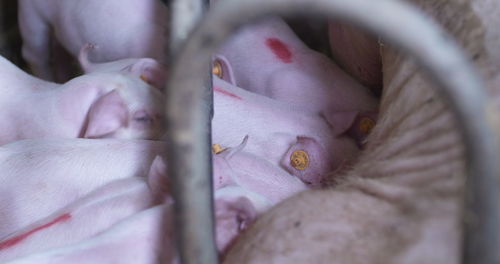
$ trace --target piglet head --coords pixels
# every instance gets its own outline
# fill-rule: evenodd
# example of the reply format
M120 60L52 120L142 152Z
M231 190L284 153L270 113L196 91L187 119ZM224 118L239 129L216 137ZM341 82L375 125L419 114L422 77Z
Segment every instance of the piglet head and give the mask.
M227 192L223 188L220 192L216 192L215 205L216 233L216 240L218 249L221 253L225 252L230 245L239 234L253 223L257 216L257 211L251 200L243 195L238 195L238 192L231 191Z
M86 125L83 132L83 137L88 138L115 138L138 139L159 139L163 133L165 129L163 107L163 95L158 89L154 88L137 78L122 74L110 74L98 74L98 78L93 79L105 85L98 86L97 98L90 106L87 116Z

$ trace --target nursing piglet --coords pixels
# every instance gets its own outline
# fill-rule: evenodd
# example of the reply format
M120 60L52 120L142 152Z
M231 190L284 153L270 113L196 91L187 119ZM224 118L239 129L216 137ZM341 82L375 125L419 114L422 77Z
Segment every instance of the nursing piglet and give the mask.
M31 67L35 75L48 80L53 80L53 72L50 66L50 43L55 41L52 36L71 54L76 58L81 48L88 43L95 43L101 48L92 54L91 59L96 62L107 62L131 57L140 58L152 58L164 63L166 53L164 49L166 45L167 15L167 7L159 0L109 0L105 1L95 0L80 1L76 0L19 0L19 22L23 43L22 52L24 57Z
M328 123L326 119L319 114L289 103L277 100L242 89L214 76L214 117L212 123L212 142L222 147L237 146L245 136L250 136L244 151L261 157L274 165L282 167L292 174L303 179L316 186L322 181L326 174L346 166L355 159L359 150L354 140L342 134L347 130L358 128L351 125L350 120L345 119L343 123L338 122L334 124Z
M244 151L248 136L239 147L226 149L213 156L214 167L215 209L215 213L217 224L217 244L218 248L222 253L225 252L237 235L250 226L257 217L274 205L298 192L308 189L306 185L298 178L288 173L283 169L278 166L272 164L263 158Z
M115 180L134 177L144 177L149 174L152 168L156 170L156 166L152 166L154 158L158 155L164 155L165 145L161 142L137 140L136 141L128 140L104 139L100 140L78 139L47 139L45 140L26 140L20 141L0 147L0 195L2 202L0 206L0 239L5 236L49 215L80 199L92 191ZM153 184L153 186L161 186L161 184Z
M150 86L143 81L129 74L133 70L140 72L142 68L126 69L122 72L110 73L97 73L80 76L62 85L47 82L31 76L22 71L4 58L0 56L0 118L2 126L0 133L0 144L28 138L75 138L79 137L92 138L105 138L103 137L157 139L164 133L163 106L163 95L159 90Z
M377 100L368 89L359 84L325 56L307 47L294 33L282 19L273 17L261 21L243 28L230 38L228 42L219 50L214 62L214 72L223 78L245 89L276 99L288 102L314 112L321 113L327 118L340 112L351 113L352 119L359 115L375 112L378 106ZM337 120L336 116L332 121Z

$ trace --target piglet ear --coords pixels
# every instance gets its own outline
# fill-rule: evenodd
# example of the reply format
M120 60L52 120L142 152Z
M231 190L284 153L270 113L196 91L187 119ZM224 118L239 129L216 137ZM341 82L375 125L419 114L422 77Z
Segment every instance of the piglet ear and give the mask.
M232 70L232 68L229 62L224 56L220 55L216 55L213 60L212 73L218 77L234 85L236 85L236 80Z
M135 76L140 77L144 81L149 84L157 88L163 92L166 82L167 78L167 68L153 59L147 58L143 58L123 69L123 71L130 73Z
M298 136L295 144L292 145L285 155L284 159L282 161L282 166L291 174L297 177L305 183L312 187L319 187L323 184L326 173L327 173L333 170L333 161L321 144L318 143L314 138L302 136Z
M100 97L97 101L93 103L89 110L87 117L87 126L83 136L86 138L98 138L107 136L109 134L114 132L120 128L127 126L128 117L129 113L126 105L117 91L114 90Z
M257 216L257 211L249 199L243 196L231 197L218 197L215 202L216 233L217 235L216 239L218 248L220 252L224 252L237 236L241 232L249 226L254 221Z
M170 182L167 176L167 167L166 163L161 156L156 156L150 168L147 178L147 182L153 194L157 197L163 197L164 195L169 193L170 187Z

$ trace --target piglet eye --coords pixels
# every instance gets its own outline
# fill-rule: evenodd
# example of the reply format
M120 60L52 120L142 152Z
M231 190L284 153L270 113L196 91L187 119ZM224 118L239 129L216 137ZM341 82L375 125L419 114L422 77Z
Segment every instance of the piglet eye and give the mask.
M139 111L135 113L133 117L134 121L135 121L143 123L152 123L153 121L153 119L147 112L143 111Z

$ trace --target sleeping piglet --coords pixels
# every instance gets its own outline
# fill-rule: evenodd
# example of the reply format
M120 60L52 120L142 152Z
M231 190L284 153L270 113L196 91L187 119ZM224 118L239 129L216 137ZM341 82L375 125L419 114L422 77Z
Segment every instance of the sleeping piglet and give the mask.
M214 61L214 72L220 77L242 88L279 100L285 101L323 115L328 118L340 112L344 112L354 118L360 117L373 118L378 106L377 100L368 89L359 84L325 56L309 48L300 40L283 20L275 16L244 27L228 40L219 51ZM337 118L333 117L330 123L336 123Z
M49 61L51 55L50 48L50 43L55 41L51 37L55 36L60 45L76 58L81 48L88 43L95 43L101 48L90 55L93 62L107 62L131 57L140 58L152 58L163 63L166 58L164 48L166 44L167 14L167 7L159 0L109 0L105 1L97 0L88 0L84 1L74 0L19 0L19 24L23 42L22 53L35 75L47 80L53 80L54 76Z
M125 69L121 72L111 73L96 73L80 76L62 85L47 82L31 76L22 71L4 58L0 56L0 91L2 95L0 99L0 118L3 122L0 134L0 144L28 138L75 138L79 137L90 138L131 138L158 139L164 131L163 110L162 106L163 96L159 90L150 86L140 79L128 74L132 71L136 71L140 75L141 67Z
M358 154L359 150L353 139L344 135L347 130L356 130L358 126L353 126L352 117L342 112L336 114L339 121L334 124L329 123L326 118L319 114L289 103L277 100L242 89L214 76L213 80L214 98L214 117L212 123L212 142L223 147L239 145L242 139L248 134L249 138L244 151L261 157L275 166L279 166L294 175L313 185L318 186L326 174L349 164Z
M159 179L155 176L161 163L152 161L158 155L164 155L165 146L162 142L142 140L129 140L107 139L96 140L86 139L37 139L19 141L0 147L0 194L2 202L0 206L0 239L33 223L82 198L92 191L115 180L152 175L151 179ZM150 184L154 186L163 186L163 184ZM162 183L156 180L154 182Z

